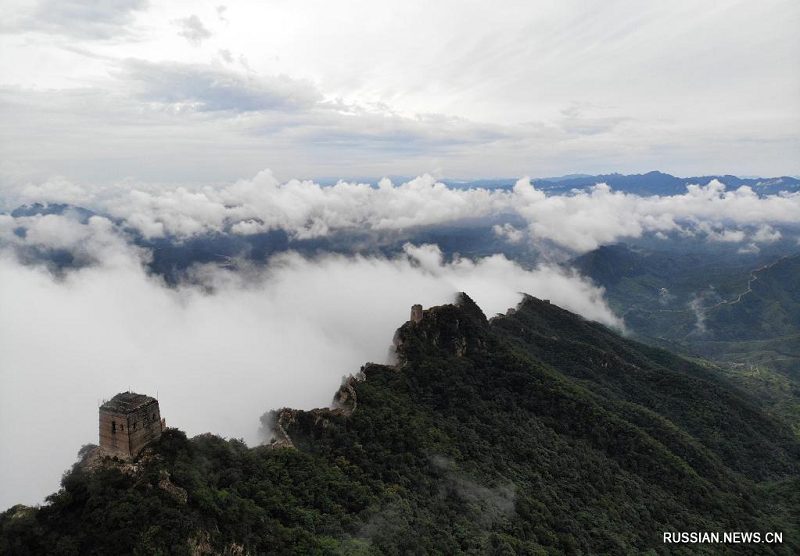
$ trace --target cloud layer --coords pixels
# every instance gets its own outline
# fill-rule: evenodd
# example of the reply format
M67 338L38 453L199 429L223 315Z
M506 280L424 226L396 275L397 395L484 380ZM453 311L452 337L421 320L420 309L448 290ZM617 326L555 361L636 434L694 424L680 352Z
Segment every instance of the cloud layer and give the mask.
M61 178L9 188L7 202L61 202L83 205L123 220L123 225L149 238L169 237L180 240L205 234L224 233L247 235L282 229L295 239L326 237L342 231L405 231L489 218L502 221L492 229L496 236L514 244L545 241L574 252L585 252L601 245L650 234L660 237L677 234L721 242L762 244L777 241L782 235L773 226L800 224L800 192L760 197L747 185L731 191L715 179L704 185L689 185L683 195L645 197L613 190L605 184L564 195L549 195L531 185L527 178L519 180L512 190L452 189L428 174L398 185L385 178L377 186L361 183L340 182L330 187L299 180L280 182L266 169L254 177L215 187L124 182L102 188L84 188Z

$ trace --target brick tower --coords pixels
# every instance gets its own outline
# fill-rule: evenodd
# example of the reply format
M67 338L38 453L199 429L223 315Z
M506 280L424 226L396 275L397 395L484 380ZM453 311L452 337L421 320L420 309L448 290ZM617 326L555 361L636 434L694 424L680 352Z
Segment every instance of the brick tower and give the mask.
M100 447L109 454L128 459L135 457L146 445L160 437L165 424L160 415L158 400L148 396L131 392L125 392L118 394L101 406L99 410L99 431Z

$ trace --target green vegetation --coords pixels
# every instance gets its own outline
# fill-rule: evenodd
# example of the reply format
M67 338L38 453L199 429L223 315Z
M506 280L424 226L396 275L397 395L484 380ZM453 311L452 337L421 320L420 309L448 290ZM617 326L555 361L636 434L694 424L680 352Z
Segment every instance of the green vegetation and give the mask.
M605 288L610 304L618 314L624 315L626 324L640 335L684 343L690 345L696 342L713 341L735 342L771 339L800 334L800 255L773 258L767 263L741 259L723 254L692 254L660 252L620 245L599 248L574 260L575 268Z
M700 254L659 252L621 245L598 248L572 261L581 272L606 288L608 299L618 315L623 316L628 330L642 341L678 352L707 366L712 362L721 376L726 376L733 387L750 393L771 414L789 423L800 437L800 304L800 255L762 257L759 262L721 252Z
M799 446L790 428L764 411L748 394L732 387L713 367L698 365L662 350L627 340L607 329L535 298L526 298L514 314L488 321L469 297L463 296L458 305L428 309L420 323L406 323L398 332L400 364L393 367L370 364L362 369L366 380L353 383L358 402L355 411L280 412L277 417L297 448L249 447L240 442L206 435L189 440L180 431L170 430L142 457L136 470L111 462L92 472L80 463L63 479L63 488L39 509L15 507L0 516L0 554L38 554L487 554L570 555L589 554L719 554L720 545L663 545L661 539L664 531L783 531L783 545L727 545L727 554L796 554L800 549Z
M702 295L713 296L714 300L730 299L746 290L750 271L754 266L753 260L731 257L727 254L666 252L652 250L623 244L600 247L576 258L571 263L579 272L605 288L609 303L620 314L632 308L640 308L643 312L656 311L653 320L668 319L670 311L679 311L687 315L690 327L695 321L692 312L687 310L687 304L697 297ZM664 325L654 322L647 328L643 328L640 332L655 335Z

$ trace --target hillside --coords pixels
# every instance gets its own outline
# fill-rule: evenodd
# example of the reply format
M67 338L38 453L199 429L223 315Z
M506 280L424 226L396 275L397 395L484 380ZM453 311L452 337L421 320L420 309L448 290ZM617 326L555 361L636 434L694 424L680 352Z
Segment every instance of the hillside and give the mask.
M692 300L711 291L719 298L732 298L747 288L748 276L753 264L751 260L738 259L725 253L687 253L653 250L622 244L600 247L577 257L571 261L570 265L605 289L608 301L619 315L640 309L648 313L655 312L640 333L656 335L659 318L668 318L666 313L678 310L686 314L688 323L694 324L693 312L686 307Z
M4 554L601 554L717 554L720 545L685 545L678 551L660 541L664 531L783 531L783 545L727 545L729 554L793 554L800 550L797 495L800 447L788 427L763 412L754 401L712 371L666 352L639 344L544 301L526 297L516 310L489 320L464 293L456 304L427 309L420 322L406 322L395 335L398 363L392 366L369 364L343 385L336 397L337 409L305 411L283 409L261 418L277 437L273 444L250 449L241 442L205 435L189 440L178 430L169 430L133 467L107 462L92 471L82 462L63 478L63 488L39 509L16 506L0 516L0 551Z
M612 307L625 318L625 323L637 333L673 341L692 343L700 341L749 341L768 340L800 334L800 254L755 260L732 257L727 253L676 253L655 251L621 244L601 247L574 259L571 263L579 272L604 287Z
M624 319L628 332L648 343L676 351L690 357L713 361L734 387L747 390L771 413L784 419L800 434L800 340L800 255L785 256L764 254L755 261L723 251L702 253L663 252L620 244L602 247L574 259L571 265L606 289L606 296L615 312Z
M783 257L771 264L758 268L751 272L747 288L735 298L713 305L707 312L706 325L715 331L715 340L766 340L800 333L800 254L789 257Z

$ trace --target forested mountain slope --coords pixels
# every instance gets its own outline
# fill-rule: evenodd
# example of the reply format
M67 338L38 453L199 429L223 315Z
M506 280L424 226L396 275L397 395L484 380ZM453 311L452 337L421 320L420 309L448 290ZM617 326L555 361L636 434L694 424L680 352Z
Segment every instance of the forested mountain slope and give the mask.
M574 259L571 264L581 273L605 288L611 304L633 330L641 334L680 342L769 340L800 333L800 255L796 252L755 262L743 257L732 257L726 253L675 253L655 251L621 244L601 247Z
M783 531L783 545L727 545L728 554L792 554L798 552L798 469L800 448L788 427L765 414L753 401L711 372L667 352L639 344L544 301L528 297L509 315L490 319L463 293L456 304L426 309L420 322L405 323L396 334L397 365L367 365L337 393L337 410L281 410L263 418L279 437L274 444L250 449L240 442L205 435L190 440L173 429L141 457L136 468L108 462L91 472L81 463L63 479L64 488L39 510L16 506L0 517L0 551L7 554L601 554L718 554L721 545L663 545L663 531Z

